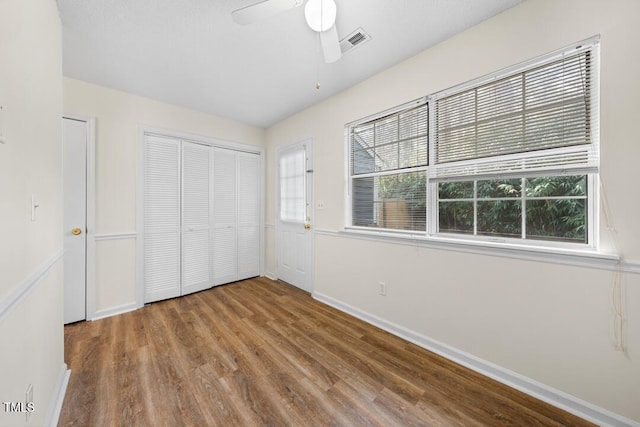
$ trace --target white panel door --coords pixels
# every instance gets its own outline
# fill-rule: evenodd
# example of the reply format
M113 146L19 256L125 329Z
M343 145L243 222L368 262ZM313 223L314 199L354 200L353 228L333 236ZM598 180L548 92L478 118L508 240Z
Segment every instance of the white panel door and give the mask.
M237 153L237 206L238 212L237 216L238 272L238 280L260 276L260 155L245 153Z
M210 215L210 189L211 185L210 164L210 147L204 145L183 141L182 146L182 295L192 293L212 287L212 263Z
M181 162L180 141L175 139L145 135L144 164L144 275L145 303L174 297L181 295L180 246L180 212L181 208L180 167Z
M277 274L278 278L311 293L312 289L312 240L313 236L311 230L312 218L313 162L313 150L312 141L305 141L284 148L278 151L278 211L277 234Z
M63 123L63 170L64 192L64 240L64 324L86 319L86 193L87 141L87 122L64 118Z
M213 148L213 201L212 230L213 254L214 264L213 268L214 274L214 286L238 280L237 251L237 183L236 152L224 149Z

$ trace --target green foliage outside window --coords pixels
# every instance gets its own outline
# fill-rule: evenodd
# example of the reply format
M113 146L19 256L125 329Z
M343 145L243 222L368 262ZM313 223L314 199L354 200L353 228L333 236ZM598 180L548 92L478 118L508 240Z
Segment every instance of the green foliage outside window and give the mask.
M481 235L522 238L523 214L525 218L525 238L579 242L586 242L586 212L587 176L573 176L543 177L519 179L466 181L440 183L438 187L439 205L439 232L473 234L475 221L477 235ZM521 192L524 186L524 198Z

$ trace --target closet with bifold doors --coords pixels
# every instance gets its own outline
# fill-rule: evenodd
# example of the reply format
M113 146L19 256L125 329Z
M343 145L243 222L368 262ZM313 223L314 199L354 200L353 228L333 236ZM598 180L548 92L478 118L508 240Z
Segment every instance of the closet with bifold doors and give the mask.
M140 189L142 193L141 240L141 273L144 290L144 303L185 295L219 285L260 275L261 157L259 152L251 152L194 141L158 135L144 134L142 152L142 177Z

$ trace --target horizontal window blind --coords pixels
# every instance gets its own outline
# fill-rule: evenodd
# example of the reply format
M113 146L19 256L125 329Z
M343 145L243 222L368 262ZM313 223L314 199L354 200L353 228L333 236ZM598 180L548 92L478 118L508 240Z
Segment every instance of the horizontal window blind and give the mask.
M597 170L598 162L597 130L594 125L597 109L593 83L596 79L593 48L581 46L524 71L496 79L492 78L473 87L461 90L450 95L434 95L435 101L432 164L429 173L431 179L452 179L472 176L521 174L593 172Z
M351 210L353 226L399 230L426 231L426 167L428 163L429 116L427 100L420 100L418 106L414 103L409 107L369 120L348 127L350 154L350 167L352 203Z
M380 118L350 127L351 169L351 174L355 175L409 168L428 165L428 110L427 103L419 106L384 116Z
M398 173L353 178L352 185L352 225L356 226L415 231L426 231L426 172L422 171Z

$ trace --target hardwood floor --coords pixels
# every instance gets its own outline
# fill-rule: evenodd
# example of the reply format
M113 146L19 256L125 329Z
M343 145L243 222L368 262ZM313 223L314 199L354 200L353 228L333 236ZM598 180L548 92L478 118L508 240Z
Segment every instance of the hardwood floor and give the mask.
M59 425L96 426L421 426L573 426L592 425L585 421L451 362L314 300L306 293L284 283L258 278L219 287L181 298L155 303L136 311L100 320L65 326L65 358L72 372L60 419Z

